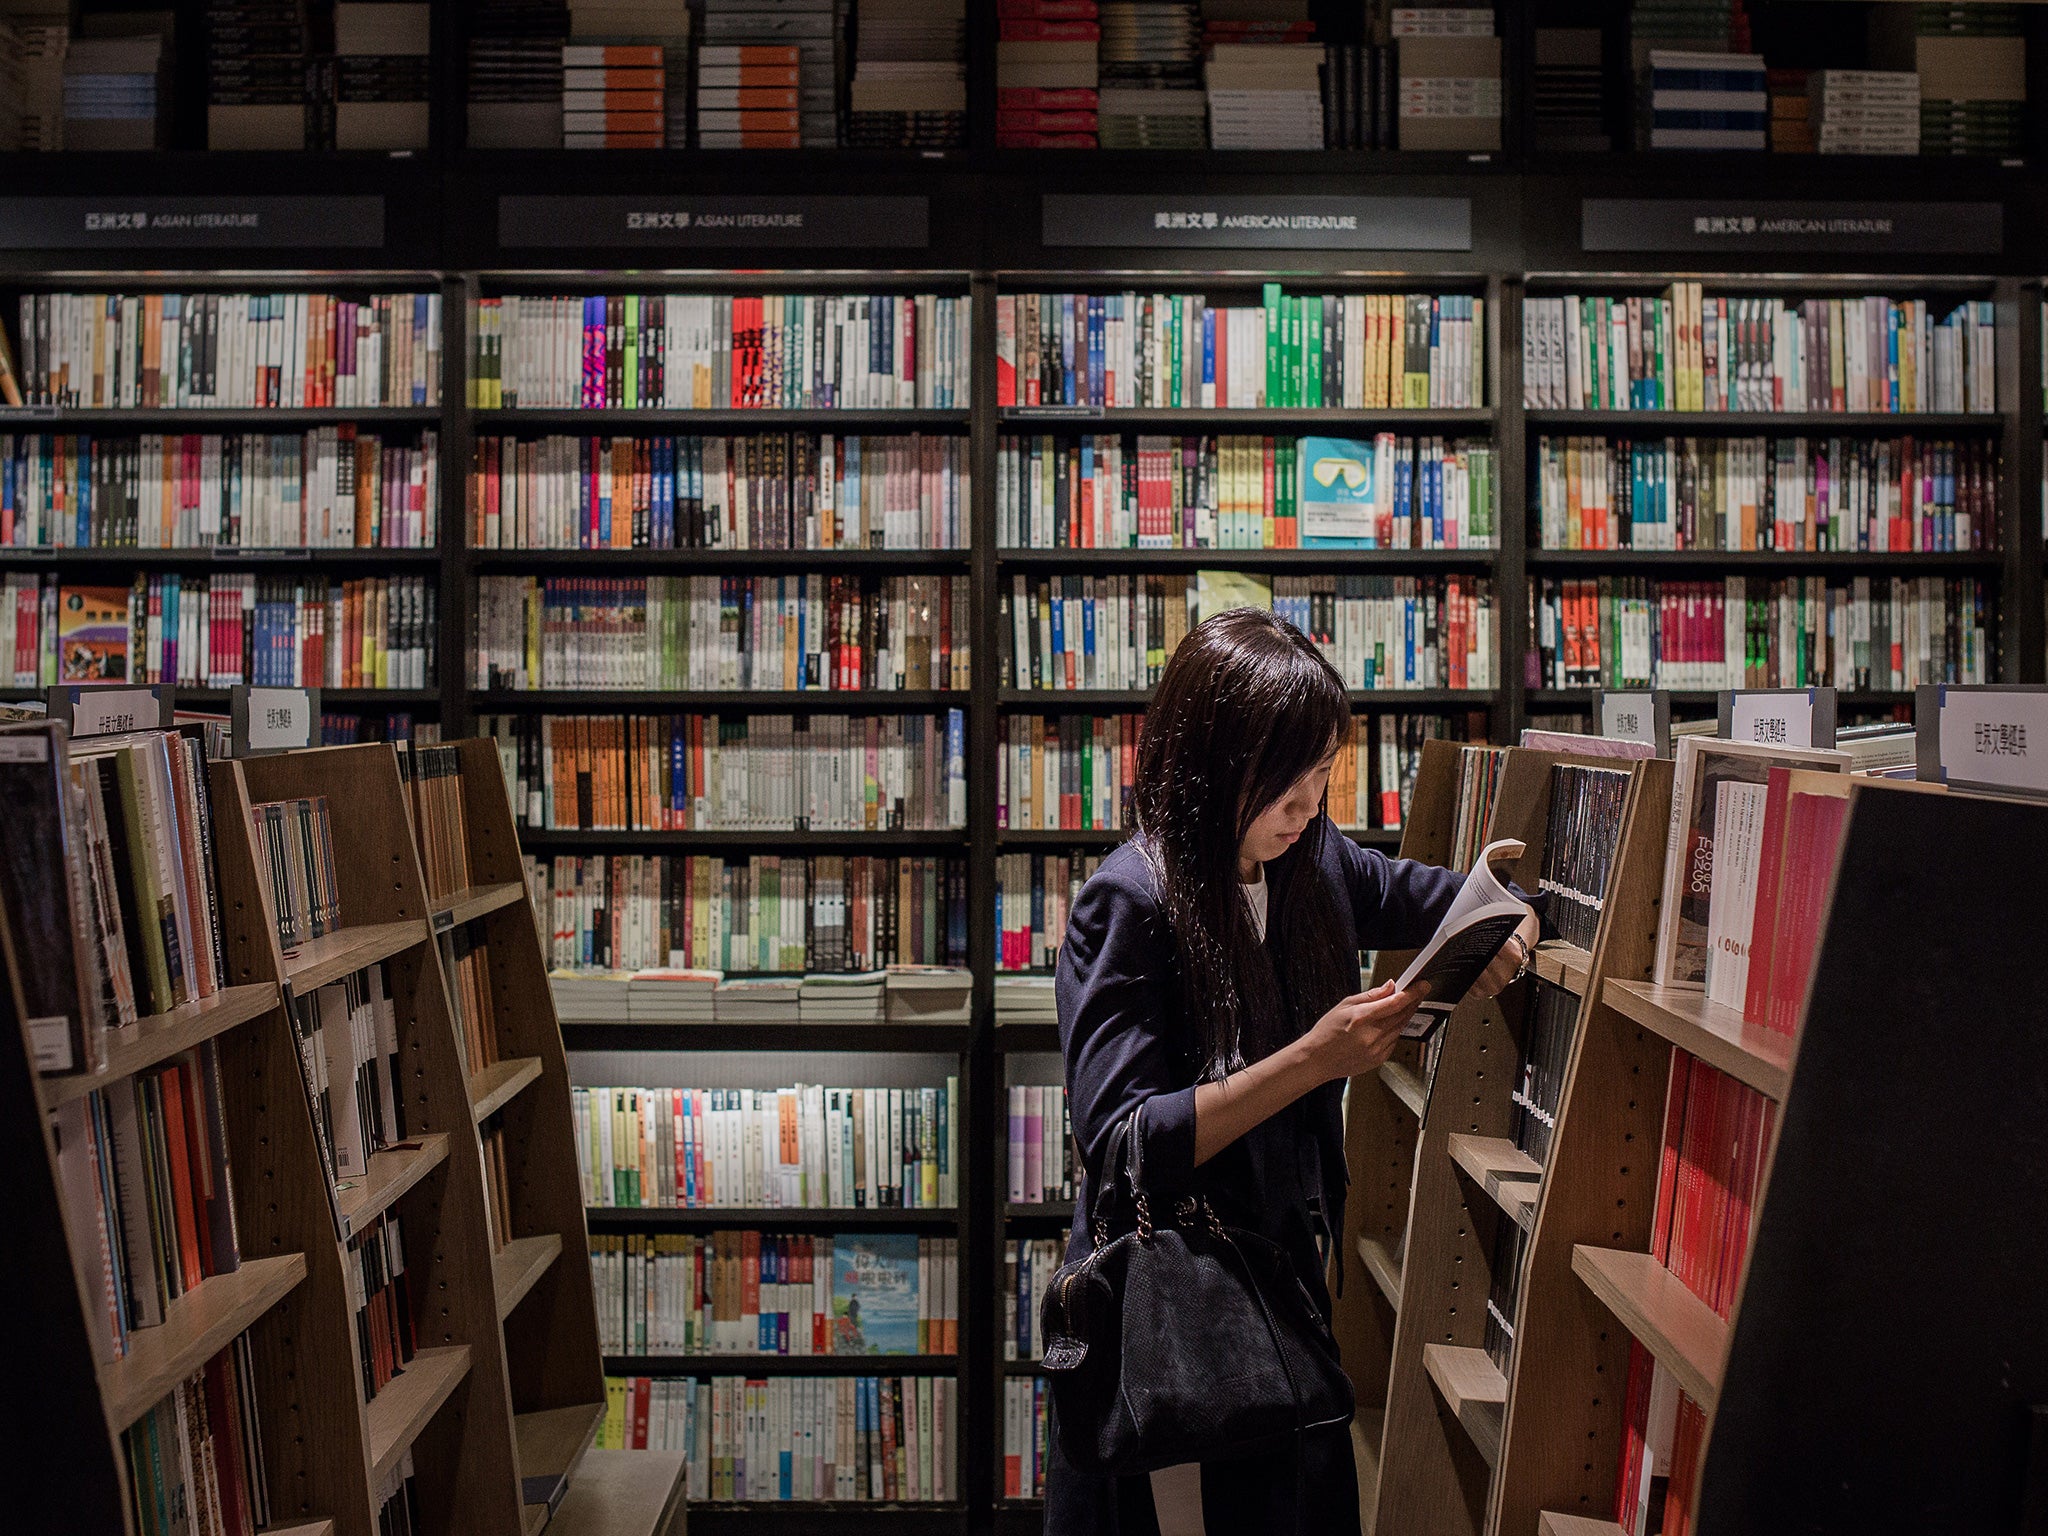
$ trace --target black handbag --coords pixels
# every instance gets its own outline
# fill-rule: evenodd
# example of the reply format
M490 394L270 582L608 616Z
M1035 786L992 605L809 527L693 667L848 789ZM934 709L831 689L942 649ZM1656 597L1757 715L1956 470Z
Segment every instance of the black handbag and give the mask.
M1041 1304L1044 1357L1062 1455L1080 1472L1133 1475L1185 1463L1277 1454L1310 1429L1349 1422L1355 1403L1334 1340L1284 1249L1261 1236L1222 1224L1202 1194L1179 1198L1168 1211L1155 1210L1144 1186L1138 1127L1142 1107L1112 1131L1094 1204L1093 1249L1054 1274Z

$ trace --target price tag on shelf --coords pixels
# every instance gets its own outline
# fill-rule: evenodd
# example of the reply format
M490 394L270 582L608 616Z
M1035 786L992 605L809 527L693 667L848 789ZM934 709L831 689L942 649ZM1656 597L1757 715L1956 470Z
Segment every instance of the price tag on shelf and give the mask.
M1669 757L1672 751L1670 729L1670 693L1664 689L1634 691L1602 691L1599 696L1600 734L1603 738L1648 744L1657 756Z
M236 686L231 693L231 751L238 758L304 749L317 745L320 714L320 690L316 688Z
M1719 697L1717 735L1727 740L1801 749L1834 747L1836 731L1836 694L1833 688L1723 691Z
M170 728L174 722L174 688L168 685L74 684L50 688L45 697L50 718L66 723L73 737L102 736L142 730Z
M1917 778L1962 787L2048 798L2048 687L2007 685L1957 686L1924 684L1916 693Z

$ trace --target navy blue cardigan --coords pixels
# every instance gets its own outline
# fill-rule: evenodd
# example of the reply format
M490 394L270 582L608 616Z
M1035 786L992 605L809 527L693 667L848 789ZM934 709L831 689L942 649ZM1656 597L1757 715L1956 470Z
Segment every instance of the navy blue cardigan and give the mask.
M1143 1177L1148 1188L1166 1193L1197 1188L1209 1195L1223 1220L1261 1233L1289 1250L1313 1296L1325 1301L1319 1238L1341 1233L1346 1183L1342 1118L1342 1079L1324 1084L1195 1171L1195 1098L1199 1062L1194 1033L1178 1010L1173 942L1158 900L1153 866L1134 840L1111 853L1079 894L1057 960L1056 995L1070 1116L1084 1164L1069 1255L1076 1258L1090 1247L1091 1191L1097 1182L1110 1130L1141 1104ZM1323 818L1316 872L1329 889L1339 922L1352 925L1360 949L1412 949L1425 944L1462 883L1463 875L1360 847ZM1277 935L1289 919L1275 887L1267 932Z

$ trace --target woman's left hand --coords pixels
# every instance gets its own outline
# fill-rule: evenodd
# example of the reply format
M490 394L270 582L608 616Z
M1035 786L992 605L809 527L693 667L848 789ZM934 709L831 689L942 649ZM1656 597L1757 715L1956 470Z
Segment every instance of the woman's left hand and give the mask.
M1532 911L1504 945L1475 985L1474 992L1483 997L1495 997L1514 980L1531 954L1540 935L1540 922Z

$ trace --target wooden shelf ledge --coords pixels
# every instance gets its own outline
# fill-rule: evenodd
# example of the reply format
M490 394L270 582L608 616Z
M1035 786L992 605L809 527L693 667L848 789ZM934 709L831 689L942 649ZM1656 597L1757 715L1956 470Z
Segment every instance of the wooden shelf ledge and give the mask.
M289 1254L244 1261L235 1272L211 1276L168 1306L162 1326L132 1331L127 1355L99 1367L100 1389L110 1427L116 1434L130 1426L156 1403L256 1321L305 1278L308 1266L303 1254Z
M493 1273L500 1321L508 1317L562 1252L562 1240L559 1233L544 1233L512 1240L493 1256Z
M301 995L397 954L429 938L430 927L423 919L350 927L308 941L287 956L284 966L286 986L293 992Z
M518 1468L521 1479L549 1479L550 1497L554 1483L573 1477L588 1451L605 1414L605 1405L599 1402L514 1414L513 1425ZM533 1513L538 1510L542 1524L546 1524L548 1505L545 1501L525 1506L528 1528L533 1530Z
M1651 1255L1579 1244L1573 1248L1572 1267L1588 1288L1657 1360L1672 1372L1680 1388L1710 1415L1718 1397L1729 1331L1727 1322Z
M1508 1215L1526 1230L1533 1226L1534 1208L1540 1189L1542 1166L1507 1139L1454 1133L1448 1139L1448 1150L1455 1164Z
M469 1078L468 1085L474 1120L480 1123L501 1108L542 1075L542 1063L539 1057L519 1057L501 1060Z
M332 1519L323 1519L280 1526L266 1527L258 1536L333 1536L334 1526Z
M415 1138L416 1143L369 1155L366 1175L339 1192L337 1201L345 1240L375 1216L386 1210L446 1158L448 1142L447 1133L431 1133Z
M585 1457L549 1528L560 1536L662 1536L683 1530L681 1513L688 1472L683 1452L594 1449Z
M211 995L109 1033L106 1068L100 1072L41 1078L44 1104L54 1106L117 1083L257 1017L278 1005L280 994L275 983L265 982L224 988Z
M516 902L526 894L524 886L517 881L466 888L431 902L432 926L437 933L468 922Z
M1423 1118L1427 1101L1427 1090L1420 1076L1404 1064L1389 1061L1379 1068L1380 1081L1394 1097L1414 1114L1419 1121Z
M1498 1461L1502 1439L1507 1386L1505 1378L1483 1349L1430 1343L1423 1348L1423 1364L1436 1389L1490 1467Z
M1540 1514L1538 1536L1627 1536L1624 1527L1612 1521L1544 1511Z
M471 1357L469 1345L457 1345L424 1349L369 1403L367 1411L372 1485L380 1485L469 1372Z
M1604 1001L1609 1007L1777 1102L1783 1102L1789 1086L1795 1044L1790 1037L1745 1022L1741 1011L1708 1001L1704 992L1610 978L1604 986Z
M1357 1252L1366 1271L1393 1309L1399 1310L1403 1268L1386 1244L1372 1237L1362 1236L1358 1239Z
M1534 969L1539 978L1582 997L1587 989L1591 963L1590 954L1577 946L1561 940L1542 941L1537 945L1534 958Z

